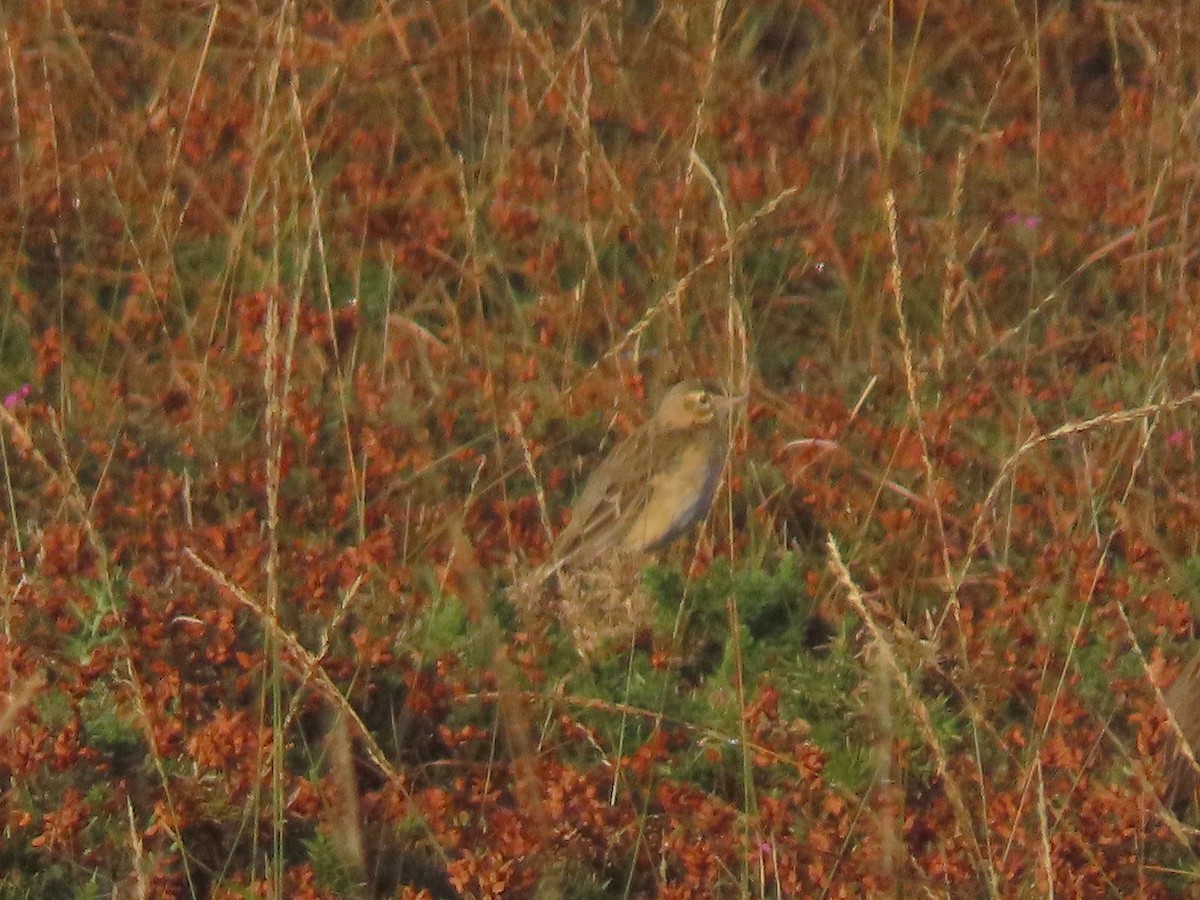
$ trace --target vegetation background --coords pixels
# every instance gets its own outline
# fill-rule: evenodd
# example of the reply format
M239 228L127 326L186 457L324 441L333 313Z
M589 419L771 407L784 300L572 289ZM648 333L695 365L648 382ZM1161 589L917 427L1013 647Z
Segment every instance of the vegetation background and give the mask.
M1192 648L1200 581L1197 449L1200 3L1081 0L710 0L225 3L33 0L0 8L0 585L0 897L1158 897L1200 894L1189 790L1170 796L1166 689ZM723 491L704 529L646 573L647 618L590 630L585 603L540 616L514 610L503 588L539 562L597 453L642 421L664 386L692 374L750 387Z

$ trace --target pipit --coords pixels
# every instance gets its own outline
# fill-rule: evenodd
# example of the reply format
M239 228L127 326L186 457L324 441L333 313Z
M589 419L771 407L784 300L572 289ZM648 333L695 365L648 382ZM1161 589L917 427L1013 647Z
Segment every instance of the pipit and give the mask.
M549 562L543 568L543 575L586 567L610 555L629 557L659 551L687 532L706 515L715 494L729 446L728 420L730 411L741 399L713 392L695 380L678 383L667 392L653 417L611 451L592 473L574 505L570 521L553 543Z
M1164 773L1166 777L1165 803L1180 815L1190 806L1196 804L1198 797L1197 790L1200 785L1200 762L1196 759L1200 751L1200 655L1194 655L1184 663L1176 680L1164 695L1168 716L1169 729L1164 744Z

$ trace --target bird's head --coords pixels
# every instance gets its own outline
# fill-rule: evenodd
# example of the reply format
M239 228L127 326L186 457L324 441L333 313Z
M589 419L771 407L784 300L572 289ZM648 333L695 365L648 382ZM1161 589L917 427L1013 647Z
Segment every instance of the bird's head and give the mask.
M673 386L662 399L654 417L654 424L664 430L670 431L690 429L710 424L719 414L727 412L741 398L732 398L720 393L697 381L684 381Z

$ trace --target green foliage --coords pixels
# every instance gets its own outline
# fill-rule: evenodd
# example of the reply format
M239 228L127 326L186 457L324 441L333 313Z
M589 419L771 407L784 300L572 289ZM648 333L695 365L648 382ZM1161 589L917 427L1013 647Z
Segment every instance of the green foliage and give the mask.
M0 316L0 398L30 382L33 371L33 358L30 329L27 322L14 314L15 310L11 296L6 296L7 292L0 288L0 309L4 309Z
M97 649L119 643L120 631L114 626L113 615L126 609L128 602L124 580L112 578L107 581L96 579L81 579L79 584L91 602L87 605L70 602L69 607L78 624L67 644L71 653L79 660L88 660Z
M572 691L580 695L605 701L616 706L661 713L674 720L684 716L687 696L680 692L678 682L669 672L653 667L648 656L641 651L633 650L626 653L616 654L597 661L578 674L571 684ZM625 746L632 749L648 738L658 727L655 716L617 716L606 714L587 718L607 735L609 746Z
M348 866L333 840L327 834L321 833L306 839L303 843L307 857L311 863L317 884L337 897L356 898L365 896L360 875L355 873L352 866Z
M1097 715L1109 720L1118 720L1123 699L1113 691L1113 682L1137 679L1144 675L1143 661L1134 652L1114 652L1113 646L1100 635L1089 633L1083 643L1077 643L1072 655L1074 672L1078 678L1076 688L1081 698ZM1122 730L1123 722L1118 721L1113 727Z
M1185 559L1180 566L1180 575L1179 588L1191 603L1194 610L1200 610L1200 555L1192 555Z
M645 576L646 587L657 602L663 627L672 625L676 614L682 607L684 619L683 645L695 645L707 638L718 638L728 632L730 609L734 610L738 623L745 628L750 641L746 651L765 665L771 662L772 654L788 654L806 647L812 608L795 556L788 554L772 569L748 568L735 571L726 559L716 560L703 579L687 584L678 573L660 567L650 569Z
M2 841L0 845L0 900L33 900L52 897L74 898L78 900L92 900L111 895L110 889L102 890L95 875L81 881L77 872L71 871L70 867L55 863L48 864L36 854L22 851L19 841Z
M614 896L615 886L610 879L605 878L585 865L569 861L553 863L540 875L532 896L536 900L604 900Z
M809 628L812 607L794 556L788 555L772 569L734 569L724 560L716 561L704 578L689 583L675 570L656 566L644 573L645 584L660 609L659 632L669 644L678 648L675 667L655 668L646 652L634 650L597 661L571 679L572 692L606 701L616 708L634 708L660 714L667 728L684 727L691 743L719 750L716 760L710 752L690 753L675 764L675 776L736 797L740 782L737 738L740 732L739 684L754 685L764 678L778 690L783 718L807 721L814 741L830 754L830 771L849 784L861 785L867 751L852 738L857 709L852 698L862 673L851 649L849 620L828 646L812 647ZM621 716L606 714L586 717L606 735L610 746L636 747L661 726L658 716ZM728 626L727 603L738 611L740 654ZM681 603L684 610L682 630L673 642L669 637Z
M422 618L424 645L430 656L463 648L463 639L468 636L468 622L466 609L461 600L451 595L443 595L431 602Z
M143 735L132 716L119 708L117 698L105 684L98 682L81 702L79 711L84 739L88 745L106 758L118 771L127 770L142 759L146 752Z

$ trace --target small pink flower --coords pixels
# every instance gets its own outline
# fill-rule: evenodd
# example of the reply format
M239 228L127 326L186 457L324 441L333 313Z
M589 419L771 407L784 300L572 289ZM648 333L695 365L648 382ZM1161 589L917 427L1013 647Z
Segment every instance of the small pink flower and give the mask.
M1179 429L1172 432L1167 438L1167 443L1170 447L1178 449L1185 446L1187 436L1185 429Z
M9 393L4 397L3 402L4 407L9 410L13 409L29 396L31 392L31 388L29 384L24 384L18 389Z
M1011 225L1017 225L1031 230L1038 228L1042 221L1041 217L1030 215L1023 215L1015 213L1011 213L1004 218L1005 223Z

